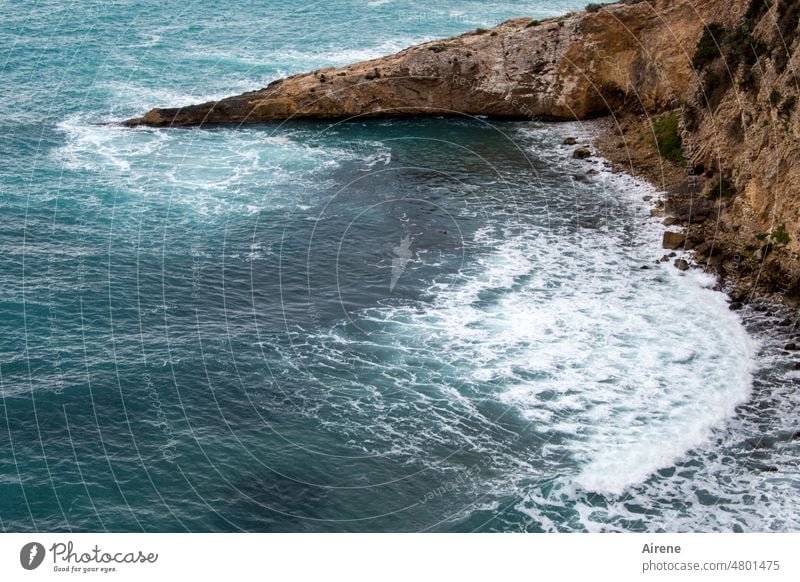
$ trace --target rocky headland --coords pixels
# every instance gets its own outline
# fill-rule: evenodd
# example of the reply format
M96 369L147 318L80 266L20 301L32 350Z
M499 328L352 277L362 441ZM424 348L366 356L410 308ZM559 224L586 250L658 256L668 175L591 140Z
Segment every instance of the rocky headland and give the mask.
M421 44L392 55L339 68L322 69L279 80L262 89L218 101L177 108L158 108L123 123L129 126L180 127L208 124L250 124L304 118L326 120L371 117L482 115L505 119L574 120L605 118L594 148L618 169L645 177L667 193L653 210L673 229L665 238L665 246L685 255L674 262L683 269L692 262L718 273L737 307L761 296L793 305L800 299L800 113L798 109L800 58L800 0L630 0L615 4L587 6L587 11L547 20L516 18L488 30L480 29L453 38Z

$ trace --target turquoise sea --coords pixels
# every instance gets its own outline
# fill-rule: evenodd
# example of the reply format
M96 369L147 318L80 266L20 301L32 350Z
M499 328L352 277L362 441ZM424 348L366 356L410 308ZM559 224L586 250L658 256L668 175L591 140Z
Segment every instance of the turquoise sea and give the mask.
M185 105L255 89L288 74L380 56L416 43L523 16L546 17L581 8L584 2L372 1L275 2L0 1L0 529L12 531L793 531L800 529L797 365L782 352L769 315L750 310L732 313L709 275L657 263L663 227L649 215L650 186L607 171L602 159L576 163L562 140L571 135L588 144L592 126L463 118L335 123L298 122L233 129L130 130L108 124L159 106Z

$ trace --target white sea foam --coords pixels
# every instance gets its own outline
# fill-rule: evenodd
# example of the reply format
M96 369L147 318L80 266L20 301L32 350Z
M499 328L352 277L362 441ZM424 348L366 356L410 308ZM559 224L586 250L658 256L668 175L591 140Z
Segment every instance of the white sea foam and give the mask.
M554 480L556 493L545 496L535 489L522 489L527 500L519 506L547 530L557 522L541 508L556 504L574 508L584 529L624 529L614 521L630 517L618 506L601 515L581 501L588 493L650 497L654 492L641 493L654 473L704 449L723 429L750 393L755 347L722 295L709 289L713 280L699 272L682 273L668 264L655 265L663 227L650 218L642 196L658 194L634 178L609 174L598 159L592 165L599 173L578 194L595 196L610 208L626 205L627 224L583 230L577 215L577 229L567 234L544 227L520 229L492 216L473 238L474 261L456 275L430 282L431 303L407 305L392 303L359 314L365 322L382 325L386 333L370 336L358 347L371 354L378 348L397 355L376 361L352 360L353 340L337 333L309 338L321 346L310 363L322 369L338 370L344 360L354 375L353 385L341 384L310 399L309 414L344 420L348 433L360 432L359 445L365 454L413 454L440 469L445 460L428 457L431 447L467 448L488 455L506 471L501 482L481 486L501 490L521 479ZM307 137L286 130L270 135L261 130L170 132L91 126L77 116L60 124L69 139L54 155L71 168L100 172L145 197L165 185L176 201L203 213L230 212L234 202L243 213L259 212L263 199L231 197L243 184L315 184L320 172L346 160L361 160L368 167L390 163L391 151L378 141L363 147L309 147ZM472 394L479 392L526 418L531 429L551 441L535 452L502 449L493 436L494 421L482 415ZM270 208L312 209L301 188L292 188L292 199L269 198ZM539 156L559 164L568 151L560 146L536 151ZM379 372L385 384L379 388L360 383L358 371ZM480 434L463 430L459 422L469 418L485 428ZM261 249L252 248L248 259L261 258ZM560 130L575 135L582 129L578 125ZM409 357L416 363L409 369L402 364ZM674 524L685 518L673 514Z
M592 180L596 196L611 196L634 208L629 229L586 229L571 237L536 229L514 236L501 224L490 224L479 231L475 240L494 249L478 259L477 265L443 288L441 281L430 289L437 297L426 309L394 307L369 315L375 320L398 323L391 333L442 364L467 371L449 389L489 382L498 387L494 397L521 412L536 430L562 443L555 449L561 457L574 490L618 495L710 441L749 396L754 366L754 345L723 295L710 289L713 279L699 272L682 273L669 264L652 264L660 253L661 226L648 217L641 197L657 193L637 179L602 172Z
M321 172L328 172L345 160L362 160L369 165L388 162L389 151L378 142L374 142L368 150L343 147L317 147L309 143L314 135L283 128L271 131L261 128L174 130L127 129L111 125L93 125L86 115L75 115L64 120L57 127L66 134L65 143L52 153L58 163L69 169L96 172L116 187L145 197L171 195L173 203L187 206L200 214L214 215L238 209L249 214L264 203L275 209L310 201L321 182ZM264 195L277 190L280 194ZM309 188L297 188L305 183Z

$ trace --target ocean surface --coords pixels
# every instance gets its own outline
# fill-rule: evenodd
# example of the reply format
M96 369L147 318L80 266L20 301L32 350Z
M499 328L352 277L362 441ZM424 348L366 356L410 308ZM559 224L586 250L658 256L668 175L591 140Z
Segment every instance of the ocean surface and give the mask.
M591 139L592 126L463 118L339 123L295 122L237 129L135 130L100 124L133 116L155 107L188 104L259 88L284 75L357 61L518 16L546 17L582 7L582 2L373 1L273 2L2 1L0 9L0 526L5 531L785 531L800 530L800 498L797 373L765 313L731 311L711 277L698 270L683 273L659 259L662 229L641 198L658 193L631 178L609 174L601 160L574 162L563 138Z

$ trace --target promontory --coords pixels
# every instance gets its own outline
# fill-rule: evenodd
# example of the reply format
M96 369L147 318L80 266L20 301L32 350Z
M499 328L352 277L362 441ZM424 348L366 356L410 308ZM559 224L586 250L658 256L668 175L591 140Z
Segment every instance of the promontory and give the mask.
M620 168L646 176L669 193L664 204L656 210L681 230L683 250L693 250L694 261L715 269L745 302L747 292L763 291L791 302L800 298L800 116L797 106L800 64L800 0L630 0L614 4L590 4L586 11L545 20L515 18L490 29L478 29L452 38L420 44L389 56L337 68L322 69L281 79L262 89L216 101L183 107L157 108L124 123L129 126L180 127L219 124L238 125L300 119L339 120L355 118L427 116L487 116L500 119L579 120L608 116L606 135L594 145Z

